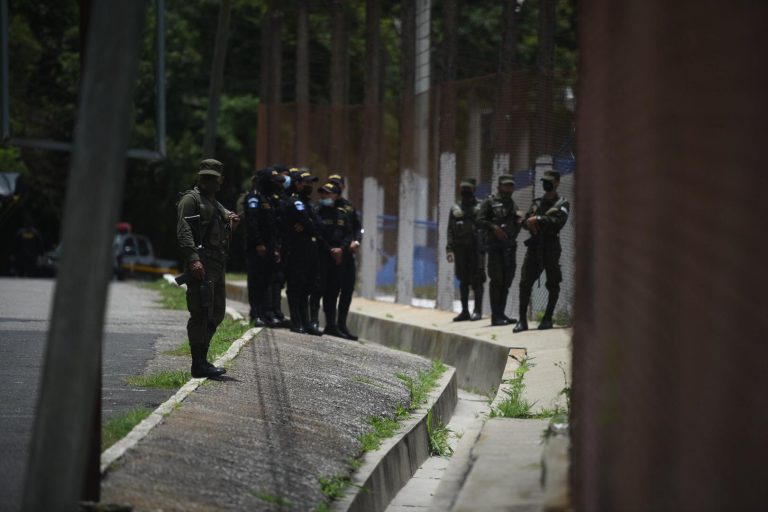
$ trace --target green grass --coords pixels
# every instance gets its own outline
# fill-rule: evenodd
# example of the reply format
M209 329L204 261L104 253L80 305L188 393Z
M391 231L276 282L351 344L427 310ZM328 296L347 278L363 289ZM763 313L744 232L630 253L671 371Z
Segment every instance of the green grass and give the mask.
M441 422L437 422L437 424L433 424L433 411L429 410L427 417L427 429L431 455L436 456L449 457L454 453L449 443L449 438L453 431L444 426Z
M274 495L267 491L253 491L252 489L251 494L263 501L269 503L277 505L280 507L291 507L292 505L291 501L285 498L278 496Z
M328 477L320 477L319 480L321 488L321 493L331 500L337 500L343 497L345 489L352 483L348 476L337 475L333 475Z
M183 310L187 310L186 299L186 292L184 288L169 283L163 279L159 279L143 285L160 293L161 297L159 301L162 307L169 309Z
M409 392L410 398L409 410L413 410L417 409L423 404L427 402L429 392L436 387L438 381L447 368L442 362L435 360L428 371L418 371L415 378L409 376L401 373L396 374L396 377L404 383Z
M537 402L530 402L522 397L526 386L524 381L526 373L534 366L531 357L525 356L520 359L514 358L520 362L515 372L515 376L511 379L504 381L504 383L510 385L501 391L508 396L500 402L497 407L491 409L490 417L521 418L534 418L538 419L551 417L557 412L542 408L537 413L532 410Z
M383 440L393 436L397 430L399 425L398 421L394 419L386 417L370 417L367 423L373 428L358 438L361 444L363 452L373 451L379 448Z
M152 410L144 407L138 407L125 412L103 424L101 431L101 450L102 452L127 435L135 426L146 418L151 414Z
M215 360L227 351L233 342L241 337L250 327L247 325L242 325L239 321L235 321L227 317L219 326L211 341L208 353L208 357L211 361ZM165 355L180 356L191 356L189 343L186 340L184 343L171 350L164 352Z
M247 274L245 273L231 273L231 272L225 274L225 279L227 282L232 281L243 281L247 280Z
M126 381L129 385L138 387L169 389L178 389L190 379L191 375L189 371L180 371L165 371L143 376L129 377Z

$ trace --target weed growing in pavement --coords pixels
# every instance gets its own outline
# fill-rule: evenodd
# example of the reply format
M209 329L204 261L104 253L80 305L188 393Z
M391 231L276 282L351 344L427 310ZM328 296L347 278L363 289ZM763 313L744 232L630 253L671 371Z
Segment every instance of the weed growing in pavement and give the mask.
M290 500L274 495L267 491L257 491L251 490L251 494L265 502L277 505L281 507L290 507L292 504Z
M184 385L191 377L190 371L165 371L143 376L129 377L126 381L129 385L137 387L157 388L168 389L177 389Z
M248 324L244 325L227 317L219 326L211 341L208 354L209 360L214 361L227 351L233 342L241 337L249 328ZM164 352L165 355L189 357L191 355L189 343L186 340L184 343L171 350Z
M429 370L425 372L418 370L416 378L400 373L395 376L404 383L409 392L410 398L409 410L413 410L418 409L422 404L426 402L430 391L437 385L437 382L447 368L440 360L434 360Z
M426 422L430 448L430 455L436 456L447 457L453 455L453 450L448 441L452 431L439 422L434 426L432 420L434 411L430 410L427 415Z
M229 272L225 274L225 279L227 282L236 281L246 281L247 279L247 274L245 273L237 273Z
M363 452L373 451L379 448L383 440L394 435L398 428L399 424L395 419L384 417L370 417L368 422L372 430L361 435L358 439L360 441Z
M148 283L144 286L159 292L161 296L159 303L166 309L187 310L186 299L186 290L183 288L170 283L163 279L159 279Z
M534 413L533 408L537 402L530 402L523 397L525 386L524 379L527 372L533 367L532 358L525 356L520 359L511 356L520 363L515 371L515 376L511 379L503 381L509 386L501 391L508 396L496 407L491 409L490 417L523 418L549 418L556 412L554 411L542 408L539 412Z
M105 450L127 435L134 427L150 415L153 410L143 407L138 407L129 410L110 420L102 425L101 434L101 451Z
M392 314L388 313L386 313L385 316L387 318L394 319L394 316Z

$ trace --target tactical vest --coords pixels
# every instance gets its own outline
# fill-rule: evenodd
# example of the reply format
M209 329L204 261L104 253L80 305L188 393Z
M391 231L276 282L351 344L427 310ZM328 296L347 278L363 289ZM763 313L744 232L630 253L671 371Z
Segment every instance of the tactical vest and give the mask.
M221 204L213 198L213 200L205 199L197 189L186 190L181 197L191 197L194 201L196 205L196 212L201 216L196 220L192 219L187 221L191 228L197 245L201 245L206 249L214 251L226 252L231 236L228 219L225 216L225 210Z

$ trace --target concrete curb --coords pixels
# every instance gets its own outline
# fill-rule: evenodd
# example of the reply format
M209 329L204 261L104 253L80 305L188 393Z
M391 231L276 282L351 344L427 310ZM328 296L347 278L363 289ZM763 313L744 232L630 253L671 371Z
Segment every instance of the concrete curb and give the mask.
M398 320L378 317L364 312L351 310L348 319L349 328L358 334L360 338L393 348L406 351L432 359L438 359L456 369L458 386L464 389L480 394L496 391L502 379L510 351L510 347L497 343L438 329L405 323ZM227 299L248 303L247 287L240 283L226 283Z
M148 434L152 429L163 421L164 416L170 413L198 387L207 378L192 378L185 384L170 398L156 409L145 419L137 425L124 437L101 454L100 467L102 475L108 470L110 466ZM214 362L215 366L222 366L234 359L246 343L252 339L260 332L262 328L251 328L242 337L232 343L227 351Z
M332 503L332 511L373 512L384 511L391 501L430 455L427 421L428 413L431 409L433 425L448 424L457 402L457 382L455 369L449 368L441 378L436 389L431 392L427 404L420 409L414 412L415 416L404 421L397 435L384 441L379 449L364 456L362 465L352 476L352 484L343 499Z

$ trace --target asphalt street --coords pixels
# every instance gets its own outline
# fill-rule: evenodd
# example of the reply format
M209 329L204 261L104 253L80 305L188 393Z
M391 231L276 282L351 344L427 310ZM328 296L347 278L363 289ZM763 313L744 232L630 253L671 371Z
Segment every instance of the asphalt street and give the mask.
M1 278L0 285L0 377L4 385L0 386L0 488L0 511L14 511L20 509L20 495L25 473L29 446L43 362L43 358L54 285L54 281L46 279L19 279ZM171 395L171 391L132 388L125 383L127 377L141 374L164 358L159 353L186 340L186 312L162 309L154 301L159 297L155 292L132 283L112 283L105 329L102 404L102 418L106 420L136 406L156 407Z

